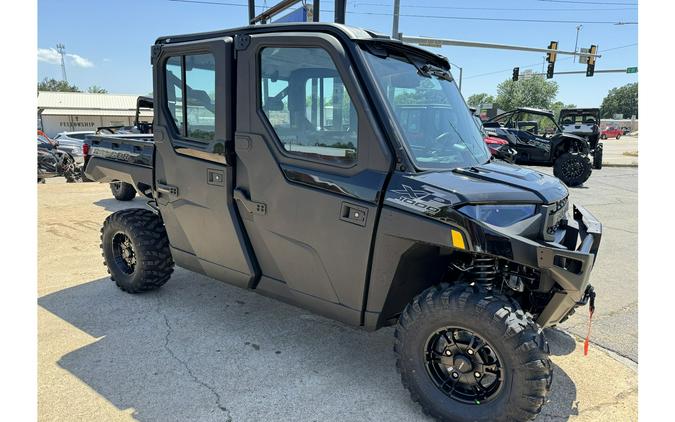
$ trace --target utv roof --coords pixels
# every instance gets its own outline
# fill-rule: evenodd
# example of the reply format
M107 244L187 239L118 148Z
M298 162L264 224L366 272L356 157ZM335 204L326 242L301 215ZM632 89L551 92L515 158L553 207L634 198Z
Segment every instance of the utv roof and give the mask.
M512 112L521 111L533 113L538 114L551 114L552 116L553 112L551 110L541 109L526 107L520 107L508 112L503 114L511 113Z
M598 108L565 108L561 109L561 113L565 112L568 113L572 112L579 113L596 113L600 111L600 109Z
M549 110L541 109L526 107L519 107L503 113L499 114L492 118L487 121L488 122L494 121L508 115L513 114L517 112L526 112L536 114L547 115L553 117L554 113Z
M253 25L207 32L178 35L163 36L156 39L155 45L181 43L240 35L250 35L281 32L326 32L341 38L363 43L376 42L383 46L405 51L411 54L422 56L449 71L450 66L446 57L421 48L373 31L341 24L316 22L306 22L304 23L279 23L259 25Z

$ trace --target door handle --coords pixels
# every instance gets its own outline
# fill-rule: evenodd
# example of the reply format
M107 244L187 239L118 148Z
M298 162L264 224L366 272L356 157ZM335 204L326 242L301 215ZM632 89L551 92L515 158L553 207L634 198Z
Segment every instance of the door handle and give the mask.
M362 226L366 226L368 208L361 207L347 202L342 202L340 212L340 219L344 221Z
M178 197L178 188L175 186L160 183L156 183L156 188L157 192L175 197Z
M242 190L238 189L234 189L233 196L235 200L240 202L249 214L264 215L266 214L266 204L260 202L256 202L248 199L246 194Z

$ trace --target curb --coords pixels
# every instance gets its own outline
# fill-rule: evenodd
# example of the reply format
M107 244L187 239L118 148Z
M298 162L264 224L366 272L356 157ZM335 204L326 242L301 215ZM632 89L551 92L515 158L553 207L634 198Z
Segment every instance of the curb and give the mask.
M607 163L603 163L602 166L605 167L621 167L628 168L632 167L637 168L638 166L638 164L637 163L631 164L617 164Z

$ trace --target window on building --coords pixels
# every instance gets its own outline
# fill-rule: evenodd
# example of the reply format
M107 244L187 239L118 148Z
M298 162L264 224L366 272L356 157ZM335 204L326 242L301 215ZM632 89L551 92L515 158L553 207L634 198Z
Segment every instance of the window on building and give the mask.
M261 77L260 90L262 109L279 139L284 150L294 155L339 164L350 164L356 161L358 146L358 120L356 111L351 98L329 54L321 48L264 48L260 57Z

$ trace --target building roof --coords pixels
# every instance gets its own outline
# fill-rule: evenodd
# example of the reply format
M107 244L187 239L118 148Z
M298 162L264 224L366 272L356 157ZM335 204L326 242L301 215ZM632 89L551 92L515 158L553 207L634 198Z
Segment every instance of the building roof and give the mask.
M108 113L112 111L122 111L126 112L131 111L135 112L138 95L110 94L63 92L38 91L38 109L44 109L43 115L48 110L52 110L59 109L68 111L59 114L92 114L93 110L105 111ZM57 114L52 111L47 114Z
M47 108L42 111L41 115L45 116L50 115L71 115L94 116L135 116L135 108L131 110L94 109L78 108ZM140 109L140 117L153 117L153 111L145 109Z

